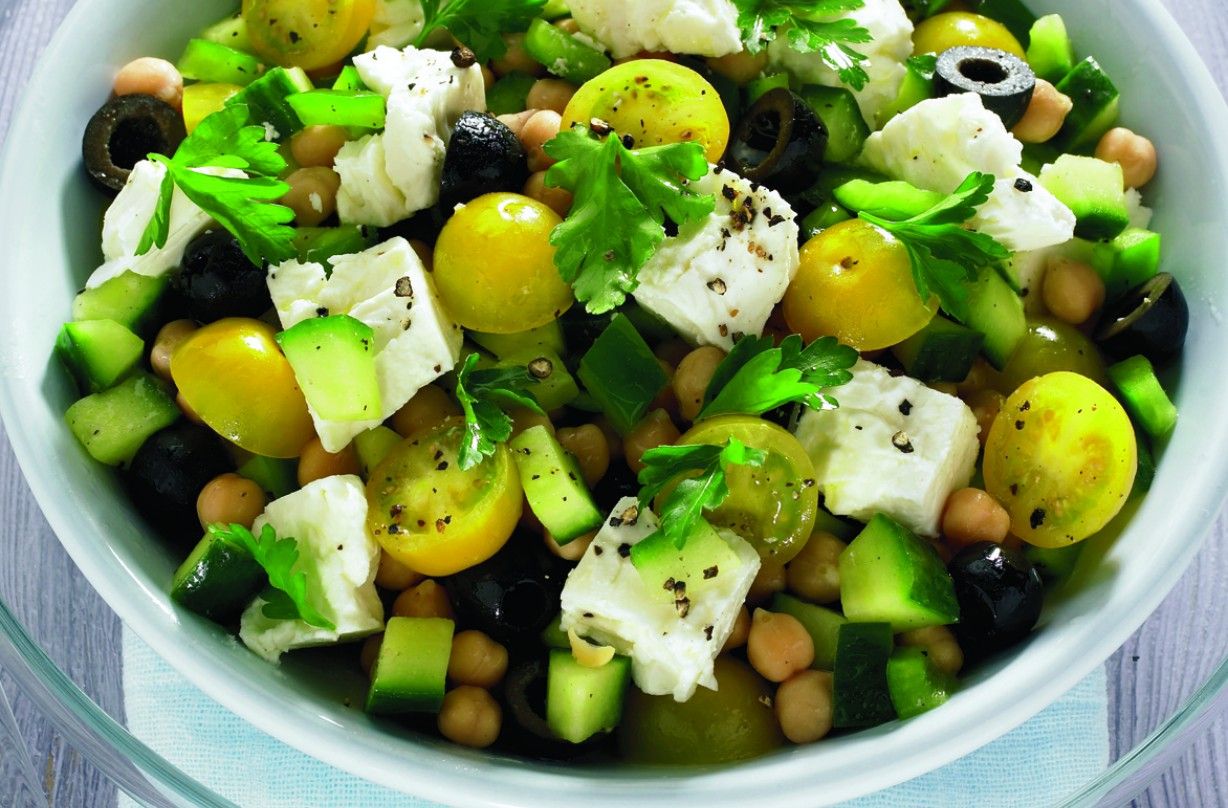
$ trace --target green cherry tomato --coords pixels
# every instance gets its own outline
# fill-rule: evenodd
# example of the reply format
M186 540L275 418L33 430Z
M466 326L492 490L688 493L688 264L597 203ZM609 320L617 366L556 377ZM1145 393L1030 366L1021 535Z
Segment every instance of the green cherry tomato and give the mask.
M1096 346L1076 328L1052 317L1040 316L1029 319L1026 333L1000 373L996 377L994 386L1004 395L1009 395L1021 385L1030 379L1057 371L1067 371L1082 374L1104 387L1108 384L1105 364Z

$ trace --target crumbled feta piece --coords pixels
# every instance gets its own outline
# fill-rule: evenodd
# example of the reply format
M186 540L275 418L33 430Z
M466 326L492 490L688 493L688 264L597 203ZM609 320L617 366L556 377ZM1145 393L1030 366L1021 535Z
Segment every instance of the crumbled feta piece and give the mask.
M639 510L636 499L627 496L618 503L577 566L568 577L561 596L563 632L570 630L631 657L634 682L643 692L654 695L672 694L676 701L687 701L699 685L716 690L713 663L731 632L760 564L759 556L750 544L727 529L717 531L742 562L738 569L719 574L691 599L684 615L670 600L650 591L631 562L629 549L655 531L659 521L651 512Z
M365 84L388 99L385 131L344 144L333 165L342 179L338 195L338 214L345 223L389 226L437 203L446 146L455 122L464 111L485 111L485 90L480 65L458 68L447 52L409 47L402 51L382 46L355 58L354 64Z
M332 453L342 450L356 435L379 424L402 407L417 391L453 368L459 359L462 340L461 330L439 303L433 283L413 249L405 239L397 237L361 253L332 257L330 276L321 264L289 261L269 269L268 287L283 328L288 328L308 318L345 313L367 324L375 331L376 369L383 411L374 419L359 421L329 421L311 413L324 448Z
M977 421L968 406L958 398L934 390L906 376L895 376L883 367L861 360L854 368L851 382L832 391L841 404L837 410L805 412L795 433L814 463L817 483L829 511L865 521L881 511L922 536L937 536L942 509L950 493L969 484L979 450Z
M714 167L710 173L690 186L697 192L714 194L716 202L714 212L704 219L681 226L677 236L665 240L639 274L639 285L634 294L635 301L673 326L685 338L697 345L714 345L729 350L741 334L760 335L775 305L779 302L799 268L798 229L792 207L775 191L756 185L734 173Z
M896 100L906 72L905 63L913 51L912 39L913 25L897 0L866 0L862 7L833 16L829 19L851 19L870 33L871 42L850 45L869 59L863 66L869 78L866 87L859 91L850 89L856 98L864 118L873 126L881 110ZM787 70L805 83L844 87L836 71L825 65L817 53L802 53L790 47L787 36L778 36L769 47L769 59L773 66Z
M1141 192L1134 188L1126 189L1126 200L1130 227L1148 229L1153 217L1153 210L1143 204Z
M380 548L366 528L367 504L364 485L356 475L323 478L269 504L251 528L257 535L266 523L272 525L279 536L296 538L300 555L293 571L305 573L308 599L314 608L336 626L334 630L312 626L303 621L271 618L263 614L264 599L257 597L241 616L240 639L253 651L274 664L286 651L359 639L382 630L384 623L383 608L374 584L380 556Z
M1075 224L1074 213L1044 187L1036 177L1017 168L1012 176L996 179L994 189L985 203L980 207L969 223L973 229L991 236L1012 251L1033 251L1065 243L1073 236Z
M1019 287L1025 311L1029 315L1045 314L1046 310L1043 300L1043 281L1050 258L1059 253L1059 249L1051 247L1045 249L1017 252L1008 260L1008 268Z
M410 44L422 31L425 19L420 0L375 0L375 8L367 41L368 51L383 46L401 48Z
M742 46L737 20L738 12L731 0L638 0L634 3L623 0L571 0L568 7L581 30L608 47L614 58L622 58L644 51L658 51L716 57L739 52Z

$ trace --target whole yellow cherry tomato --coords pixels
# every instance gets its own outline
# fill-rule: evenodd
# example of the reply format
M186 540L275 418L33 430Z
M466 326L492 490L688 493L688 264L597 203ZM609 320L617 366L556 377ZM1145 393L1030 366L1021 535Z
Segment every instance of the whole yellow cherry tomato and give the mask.
M801 250L799 271L783 298L783 313L789 328L809 341L824 336L835 336L842 342L863 351L890 347L915 334L933 318L937 308L936 299L922 302L913 279L909 256L905 247L888 233L863 220L853 219L829 227L807 242Z
M554 263L555 248L549 241L552 230L562 221L556 212L540 202L514 193L491 193L465 204L448 220L437 240L434 256L434 282L446 308L462 327L488 333L517 333L545 325L557 318L574 303L572 290L561 278Z
M369 30L375 12L376 0L243 0L242 11L252 48L257 55L270 62L285 67L299 67L309 71L337 63L353 51Z
M594 117L605 121L621 135L630 135L639 147L686 142L695 142L703 145L708 162L717 163L724 153L730 136L730 122L718 91L697 72L676 63L658 59L637 59L613 67L582 85L568 104L563 116L563 131L578 123L588 126Z
M185 401L205 423L224 438L257 455L279 458L297 457L303 447L315 435L312 419L291 367L275 341L276 329L262 321L244 318L227 318L202 327L181 344L172 357L171 375Z
M941 53L953 47L972 46L991 48L1008 52L1021 58L1026 58L1025 51L1019 42L1004 25L988 17L969 12L949 12L936 15L920 23L913 33L914 54Z
M517 469L505 444L498 444L494 455L469 470L462 470L457 456L465 433L464 421L454 418L429 431L418 433L400 443L372 470L367 488L369 530L387 553L416 572L432 576L450 575L475 565L493 556L511 536L522 514L524 495Z

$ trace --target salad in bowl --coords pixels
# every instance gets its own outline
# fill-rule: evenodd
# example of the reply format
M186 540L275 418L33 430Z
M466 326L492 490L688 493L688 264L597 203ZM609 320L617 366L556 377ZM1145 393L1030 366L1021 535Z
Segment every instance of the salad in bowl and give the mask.
M894 0L570 0L251 0L186 43L176 64L147 56L124 65L83 134L84 181L111 197L101 229L102 260L74 302L55 349L81 390L65 421L92 461L114 467L137 510L184 561L166 587L183 611L214 622L272 665L300 649L341 644L371 682L360 710L467 746L548 759L696 765L732 762L941 709L966 669L1020 644L1074 568L1086 540L1115 529L1145 492L1177 413L1159 378L1183 348L1189 317L1178 279L1165 272L1143 195L1158 166L1155 145L1118 124L1119 91L1093 55L1078 54L1060 15L1035 16L1017 0L902 4Z

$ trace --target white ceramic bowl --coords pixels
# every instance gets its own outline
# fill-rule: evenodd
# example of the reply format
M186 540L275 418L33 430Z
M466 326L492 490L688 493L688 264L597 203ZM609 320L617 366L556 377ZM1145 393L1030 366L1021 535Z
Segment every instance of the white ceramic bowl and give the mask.
M1056 699L1117 649L1157 606L1196 554L1228 485L1228 376L1221 372L1228 342L1218 305L1228 299L1228 144L1228 109L1191 46L1156 0L1119 0L1109 5L1071 0L1031 0L1037 12L1062 11L1082 53L1095 53L1124 92L1124 120L1159 143L1162 171L1147 193L1165 242L1165 266L1180 278L1191 305L1191 331L1176 398L1182 417L1144 505L1117 542L1102 542L1103 558L1074 593L1048 604L1042 627L1018 653L974 673L948 705L921 717L716 771L694 773L540 765L471 751L376 724L342 702L363 692L352 663L330 670L315 656L272 669L214 626L172 607L165 590L177 560L144 529L110 473L88 460L62 421L74 390L51 356L54 337L81 282L98 262L98 200L79 167L79 144L84 124L106 96L116 67L139 55L175 56L189 36L233 7L227 0L80 0L43 58L12 127L0 182L0 245L6 260L0 276L0 406L13 446L47 518L80 568L120 617L173 666L224 706L301 751L387 786L452 804L510 806L640 805L660 801L678 805L735 806L770 793L776 806L817 805L873 792L950 762L1010 730Z

